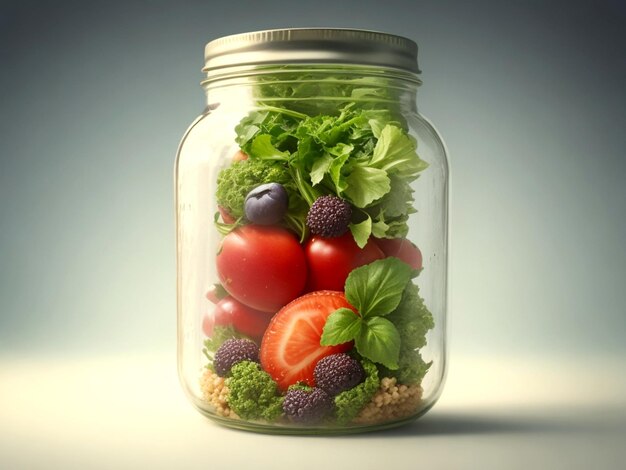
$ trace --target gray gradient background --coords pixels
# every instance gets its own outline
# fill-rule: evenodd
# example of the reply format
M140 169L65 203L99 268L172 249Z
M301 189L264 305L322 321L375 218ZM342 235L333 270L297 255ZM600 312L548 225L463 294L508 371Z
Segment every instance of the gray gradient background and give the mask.
M527 2L377 1L251 2L236 1L4 2L0 5L0 268L0 354L78 354L127 351L173 351L175 347L175 270L173 160L180 137L204 105L200 86L203 46L208 40L231 33L279 27L340 26L382 30L407 36L419 42L423 84L418 97L419 109L435 123L449 146L451 167L450 356L478 354L528 356L625 355L626 177L626 8L621 1Z

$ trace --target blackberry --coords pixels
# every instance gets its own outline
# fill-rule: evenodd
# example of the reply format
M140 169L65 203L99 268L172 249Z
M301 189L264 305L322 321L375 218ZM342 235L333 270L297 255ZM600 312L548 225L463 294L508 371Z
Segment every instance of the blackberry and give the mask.
M246 339L228 339L219 347L214 356L213 365L217 374L222 377L226 377L233 365L245 360L255 362L259 362L259 348L253 341Z
M334 405L333 398L320 388L313 388L309 390L298 388L290 388L285 395L282 407L286 415L292 422L307 424L314 424L319 422L333 411Z
M354 387L363 381L365 377L365 373L363 368L359 361L343 353L338 353L327 356L320 360L316 365L314 372L315 386L326 391L331 397Z
M327 195L317 198L309 210L306 220L307 225L313 234L319 235L325 237L337 237L343 235L348 229L352 213L352 209L349 203L340 197Z

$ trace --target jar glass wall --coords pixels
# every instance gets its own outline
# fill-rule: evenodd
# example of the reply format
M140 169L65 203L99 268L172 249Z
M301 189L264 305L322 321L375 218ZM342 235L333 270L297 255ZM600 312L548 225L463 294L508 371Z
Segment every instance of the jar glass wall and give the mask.
M275 433L346 433L396 426L420 416L436 402L444 381L447 281L447 165L444 145L432 125L416 111L416 92L419 82L415 73L393 68L350 64L281 64L217 68L209 72L206 83L207 108L183 136L176 163L178 286L178 366L181 383L194 405L209 418L231 427Z

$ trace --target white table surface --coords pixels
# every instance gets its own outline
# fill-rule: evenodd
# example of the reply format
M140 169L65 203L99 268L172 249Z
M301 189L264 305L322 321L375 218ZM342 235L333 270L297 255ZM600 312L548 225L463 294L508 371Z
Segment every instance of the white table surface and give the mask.
M443 397L425 417L405 427L369 434L323 437L262 435L222 428L199 414L184 397L176 378L175 358L170 355L130 355L39 359L17 356L0 358L0 469L183 469L321 469L330 468L370 469L389 468L426 469L626 469L626 361L601 359L559 361L470 358L453 359Z

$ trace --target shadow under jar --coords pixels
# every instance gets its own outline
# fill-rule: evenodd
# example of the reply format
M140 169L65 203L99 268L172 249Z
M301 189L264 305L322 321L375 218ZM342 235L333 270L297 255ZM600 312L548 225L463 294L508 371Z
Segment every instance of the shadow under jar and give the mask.
M176 161L178 340L178 372L184 390L198 410L221 425L259 432L291 434L332 434L361 432L397 426L423 415L441 394L446 368L445 343L447 296L447 206L448 170L445 147L434 127L417 111L416 92L420 84L416 44L405 38L377 32L341 29L284 29L234 35L211 41L206 47L206 111L193 122L182 139Z

